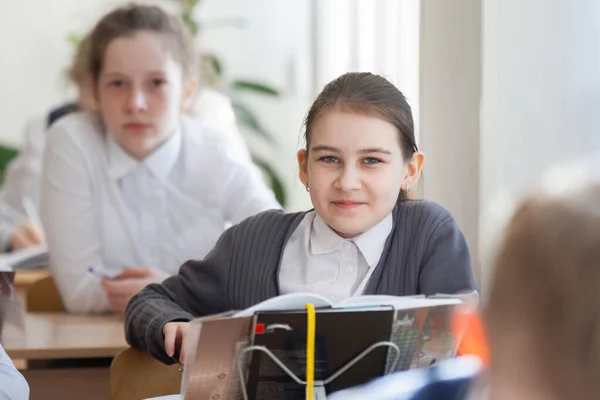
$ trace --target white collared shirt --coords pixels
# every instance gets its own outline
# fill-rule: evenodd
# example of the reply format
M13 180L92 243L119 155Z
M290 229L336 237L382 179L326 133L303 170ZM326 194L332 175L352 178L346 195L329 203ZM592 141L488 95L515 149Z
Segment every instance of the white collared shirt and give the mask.
M108 302L98 278L88 273L88 267L95 266L117 272L128 266L154 267L174 275L182 263L190 259L202 259L212 248L228 223L236 223L260 211L280 207L265 184L260 172L252 163L247 152L242 158L237 148L235 158L231 153L232 147L226 136L208 129L188 118L182 118L181 129L159 148L141 162L132 158L108 135L104 133L100 119L96 113L77 113L63 118L49 130L42 181L42 220L48 239L52 272L69 311L95 312L108 310Z
M373 271L379 261L386 241L392 230L393 224L391 213L369 230L351 239L345 239L336 234L315 211L307 213L286 244L279 272L280 293L285 294L295 292L312 292L317 293L337 302L349 297L362 294Z

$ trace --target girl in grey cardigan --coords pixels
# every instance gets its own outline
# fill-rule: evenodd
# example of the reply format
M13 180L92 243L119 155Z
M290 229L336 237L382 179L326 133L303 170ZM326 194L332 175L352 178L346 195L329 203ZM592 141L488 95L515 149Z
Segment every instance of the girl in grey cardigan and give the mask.
M451 215L439 205L431 202L408 200L407 193L418 182L424 158L417 148L411 109L402 93L384 78L368 73L348 73L327 84L308 112L305 123L306 148L298 152L300 179L310 196L315 210L299 213L268 211L251 217L226 231L210 254L203 261L188 261L180 269L179 273L160 284L150 284L129 302L125 318L127 340L134 347L145 349L164 363L183 362L181 351L190 320L195 317L236 309L243 309L277 295L301 291L317 292L336 301L361 294L403 295L449 293L477 289L465 239Z

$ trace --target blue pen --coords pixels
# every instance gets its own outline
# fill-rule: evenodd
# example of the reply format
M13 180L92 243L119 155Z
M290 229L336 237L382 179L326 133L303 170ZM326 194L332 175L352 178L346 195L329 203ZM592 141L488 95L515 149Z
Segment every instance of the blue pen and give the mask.
M115 275L110 273L105 269L98 267L96 267L92 266L88 268L88 272L98 277L104 278L106 279L113 280L115 279Z

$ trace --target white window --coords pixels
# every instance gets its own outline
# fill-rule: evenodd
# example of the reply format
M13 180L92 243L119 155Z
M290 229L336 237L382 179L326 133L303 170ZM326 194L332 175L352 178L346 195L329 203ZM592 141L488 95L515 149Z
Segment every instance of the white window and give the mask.
M406 96L412 108L418 140L419 102L419 54L420 4L419 0L313 0L313 25L314 29L313 78L315 95L327 83L343 73L351 71L368 71L384 76L398 87Z

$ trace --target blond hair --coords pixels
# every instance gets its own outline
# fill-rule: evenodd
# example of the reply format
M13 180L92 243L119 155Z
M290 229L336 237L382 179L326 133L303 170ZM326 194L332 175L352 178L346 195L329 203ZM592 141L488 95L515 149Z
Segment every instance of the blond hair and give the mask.
M132 4L128 6L119 8L105 15L96 25L90 35L90 50L88 64L88 71L94 82L97 82L102 69L105 52L111 42L118 38L128 36L140 31L148 31L163 34L169 42L169 48L175 60L181 65L185 78L196 77L198 72L197 61L198 56L191 35L179 18L168 14L158 7L154 6Z

